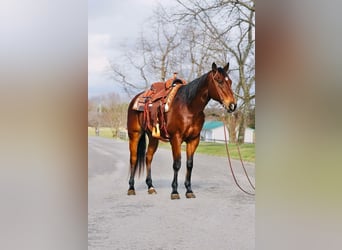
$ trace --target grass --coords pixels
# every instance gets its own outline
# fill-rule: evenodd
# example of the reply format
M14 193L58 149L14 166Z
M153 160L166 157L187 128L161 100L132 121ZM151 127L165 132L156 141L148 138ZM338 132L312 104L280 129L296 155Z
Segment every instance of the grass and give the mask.
M197 148L196 153L200 153L205 154L217 156L227 157L227 153L225 143L201 142L203 141L201 141ZM255 162L255 144L240 144L239 147L242 159L246 162ZM230 157L233 159L240 159L240 157L238 153L237 145L235 144L229 144L228 146ZM170 148L170 147L169 143L160 142L160 146ZM184 142L182 145L182 150L186 150L186 145Z
M207 155L221 156L226 157L227 155L226 148L224 143L202 142L201 141L195 153L209 154ZM239 146L241 154L243 161L250 162L255 162L255 144L241 144ZM239 156L236 144L229 144L228 146L231 159L239 159ZM112 132L110 128L100 128L100 137L113 138ZM88 126L88 136L95 136L95 129ZM170 148L170 143L160 142L160 146L166 148ZM184 142L182 145L182 150L185 150L186 146Z
M211 155L220 156L227 156L227 154L226 147L224 143L216 143L204 142L200 142L200 143L196 151L198 153L203 153ZM242 159L245 161L250 162L255 162L255 144L240 144L239 147ZM228 147L231 159L240 159L239 156L237 146L236 144L229 144Z
M107 127L101 127L99 130L99 136L102 137L109 138L113 138L113 134L111 128ZM95 128L91 127L88 127L88 136L95 136Z

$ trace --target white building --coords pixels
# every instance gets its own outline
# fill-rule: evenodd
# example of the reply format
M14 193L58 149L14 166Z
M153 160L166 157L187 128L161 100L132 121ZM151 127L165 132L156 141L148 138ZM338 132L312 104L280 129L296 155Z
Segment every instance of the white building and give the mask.
M224 142L225 138L224 133L224 128L226 131L226 135L229 142L229 133L227 129L221 121L206 121L203 126L201 133L201 140L205 141L216 142ZM244 143L255 143L255 130L251 128L246 128L245 131ZM237 129L237 134L238 132L238 127Z

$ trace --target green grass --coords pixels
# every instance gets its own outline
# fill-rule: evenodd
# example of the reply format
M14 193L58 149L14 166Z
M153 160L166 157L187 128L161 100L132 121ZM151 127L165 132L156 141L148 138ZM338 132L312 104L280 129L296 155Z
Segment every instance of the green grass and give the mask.
M208 154L209 155L220 156L227 157L227 153L225 144L223 143L201 142L197 148L196 153ZM241 144L239 146L242 159L247 162L255 162L255 144ZM237 148L236 144L229 144L228 147L231 159L240 159ZM171 148L170 147L169 143L160 142L160 146L164 147ZM182 150L186 150L186 144L182 143Z
M227 156L227 154L226 147L224 143L216 143L204 142L200 142L200 143L196 151L197 153L201 153L218 156ZM240 144L239 147L241 155L243 161L251 162L255 162L255 144ZM240 159L239 156L237 146L236 144L229 144L228 147L231 159Z
M113 138L113 134L111 128L107 127L101 127L99 130L99 136L102 137L109 138ZM95 129L92 127L88 127L88 136L95 136Z
M201 142L200 143L195 153L200 153L204 154L227 157L226 148L224 143ZM250 162L255 162L255 144L241 144L239 146L241 154L243 161ZM232 159L239 159L239 156L236 144L228 144L228 148ZM100 137L113 138L112 132L110 128L100 128ZM95 129L91 127L88 127L88 136L95 136ZM171 148L169 143L160 142L159 146L166 148ZM184 142L182 145L182 150L185 150L186 146Z

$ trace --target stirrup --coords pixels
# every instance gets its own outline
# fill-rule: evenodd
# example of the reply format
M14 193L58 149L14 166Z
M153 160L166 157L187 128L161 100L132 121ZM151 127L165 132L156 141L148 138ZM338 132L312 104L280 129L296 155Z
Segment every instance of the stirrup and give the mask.
M160 138L160 133L159 124L158 122L154 128L153 126L152 132L152 136L156 138Z

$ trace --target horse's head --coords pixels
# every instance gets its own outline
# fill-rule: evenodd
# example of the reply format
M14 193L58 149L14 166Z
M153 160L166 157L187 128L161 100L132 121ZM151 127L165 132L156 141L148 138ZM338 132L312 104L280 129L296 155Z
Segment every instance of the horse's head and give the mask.
M237 107L236 100L234 96L234 94L231 88L232 82L227 73L229 68L229 62L223 69L220 67L218 68L214 62L212 65L212 70L209 74L208 78L209 82L209 93L210 97L222 104L227 111L231 113L231 112L235 111L236 107Z

